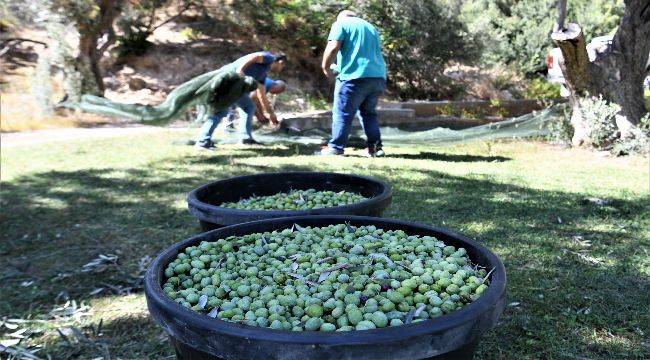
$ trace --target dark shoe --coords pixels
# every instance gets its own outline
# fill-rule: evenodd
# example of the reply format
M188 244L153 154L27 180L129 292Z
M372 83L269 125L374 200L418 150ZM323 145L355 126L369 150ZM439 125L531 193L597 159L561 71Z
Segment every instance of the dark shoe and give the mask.
M368 145L367 152L367 156L370 157L383 157L385 156L385 152L384 152L381 144L377 145Z
M345 153L341 150L337 150L328 146L323 146L321 149L316 151L314 155L327 156L341 156Z
M240 144L245 145L262 145L264 144L257 141L252 138L248 138L240 141Z
M197 141L194 145L195 147L200 148L207 149L211 149L215 147L215 145L213 141L211 140L205 140L203 141Z

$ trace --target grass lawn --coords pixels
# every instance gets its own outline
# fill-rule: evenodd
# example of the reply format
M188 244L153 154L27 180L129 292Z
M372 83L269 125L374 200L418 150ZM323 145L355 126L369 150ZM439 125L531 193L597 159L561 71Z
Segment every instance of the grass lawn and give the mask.
M0 255L3 272L0 276L0 318L24 320L0 322L3 345L12 343L9 334L17 331L26 338L13 348L41 346L36 355L45 358L172 358L165 334L149 319L139 277L145 262L166 247L199 231L198 224L187 212L185 198L190 190L206 181L237 175L268 171L307 170L350 172L381 178L394 186L393 204L384 216L443 226L473 237L501 256L508 273L508 304L499 325L482 339L477 359L640 359L649 357L650 305L650 179L648 158L637 157L612 158L582 150L567 150L536 142L477 143L443 148L421 146L387 149L392 157L369 160L356 155L339 158L311 157L312 147L272 146L256 149L225 145L214 152L198 152L190 147L173 144L185 133L172 130L151 134L105 139L18 146L2 149ZM594 196L611 202L606 206L584 200Z

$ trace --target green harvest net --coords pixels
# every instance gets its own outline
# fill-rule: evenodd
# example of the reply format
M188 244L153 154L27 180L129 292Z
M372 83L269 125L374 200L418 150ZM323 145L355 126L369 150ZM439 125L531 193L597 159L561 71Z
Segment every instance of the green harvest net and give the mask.
M487 141L499 139L512 139L545 136L549 134L549 125L561 120L565 115L561 104L522 116L484 125L457 130L431 125L407 126L408 129L397 127L381 127L382 142L386 145L395 146L417 144L442 145L475 141ZM318 126L302 130L293 130L289 119L278 129L271 130L264 128L257 129L254 134L256 139L265 143L294 144L324 144L331 138L331 128L321 126L319 121L314 123ZM351 146L362 146L365 141L364 132L355 120L350 142ZM220 129L214 136L214 141L219 143L231 143L237 141L237 135Z
M224 67L196 77L180 85L169 94L163 103L155 106L136 104L126 104L114 102L105 98L91 95L83 95L80 103L66 102L59 105L63 107L81 110L101 115L126 118L136 120L146 124L161 125L166 124L182 116L186 111L195 106L200 107L203 113L214 113L226 109L246 92L250 92L256 88L256 83L253 78L240 76Z
M219 69L198 76L182 84L170 93L164 102L155 106L117 103L101 97L84 95L80 103L66 102L60 106L108 116L128 118L147 124L164 125L182 116L191 108L197 108L197 121L203 121L208 115L228 108L243 94L257 88L254 78L238 76L228 65ZM406 123L402 126L381 128L382 139L383 143L392 146L415 144L439 145L480 140L486 141L498 139L521 138L548 135L549 125L565 115L562 107L557 105L540 111L523 116L493 123L460 130L454 130L437 126L434 121L429 125L419 125L414 128L412 124ZM323 144L330 138L331 127L327 121L315 121L309 126L296 130L291 119L286 119L278 129L257 129L254 136L259 140L266 143L307 144ZM238 141L237 135L219 131L213 136L216 142L228 143ZM353 126L351 146L363 144L363 132L355 119L356 128Z

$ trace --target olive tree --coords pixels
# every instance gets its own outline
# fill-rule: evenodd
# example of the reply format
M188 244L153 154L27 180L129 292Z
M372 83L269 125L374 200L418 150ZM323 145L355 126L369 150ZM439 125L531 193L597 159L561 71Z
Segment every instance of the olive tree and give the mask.
M605 50L598 53L596 59L590 62L587 52L584 32L578 23L563 23L566 12L567 0L559 0L558 5L558 22L551 37L561 49L563 56L560 66L564 74L570 93L570 101L573 112L571 122L574 128L572 143L576 146L591 143L589 136L591 130L584 114L582 98L593 96L600 96L604 99L619 106L619 110L615 120L619 138L646 138L645 134L636 126L647 112L645 106L643 95L643 82L648 73L648 63L650 51L650 2L646 0L625 0L625 11L611 43Z

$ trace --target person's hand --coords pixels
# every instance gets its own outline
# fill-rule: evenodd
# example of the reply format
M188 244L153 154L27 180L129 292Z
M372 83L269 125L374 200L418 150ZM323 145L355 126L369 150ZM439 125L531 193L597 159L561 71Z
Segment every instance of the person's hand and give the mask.
M328 67L323 67L322 70L324 74L328 79L332 79L334 78L336 74Z
M257 114L255 116L260 123L269 123L269 119L266 116Z
M274 114L269 114L269 119L271 124L274 125L278 125L279 123L279 122L276 115Z

